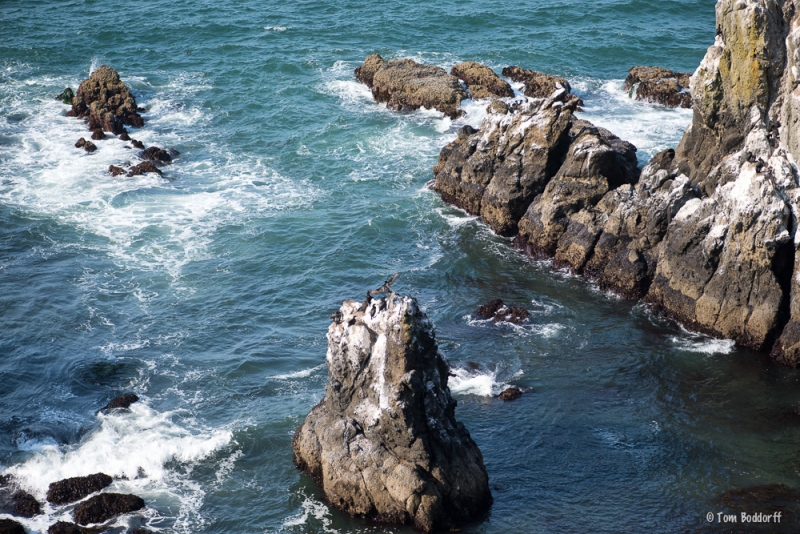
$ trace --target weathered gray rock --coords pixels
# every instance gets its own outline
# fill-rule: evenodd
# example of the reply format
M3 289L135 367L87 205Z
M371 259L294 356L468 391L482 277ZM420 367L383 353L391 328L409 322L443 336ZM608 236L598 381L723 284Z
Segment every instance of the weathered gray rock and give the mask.
M74 477L51 483L48 488L47 499L49 503L59 505L77 501L110 485L114 481L111 477L103 473L95 473L97 474L79 477Z
M570 118L564 145L569 147L555 174L537 183L545 184L516 226L496 224L497 217L485 216L486 192L496 173L497 162L514 153L508 146L524 146L543 124L554 122L540 119L522 135L499 136L492 145L493 122L525 121L524 112L494 116L476 132L464 131L455 142L444 149L434 173L443 198L485 218L492 227L505 229L510 236L517 232L516 244L531 253L553 257L555 266L567 266L624 295L644 299L665 314L695 330L734 339L741 345L768 351L778 360L790 365L800 364L800 298L798 214L800 199L796 161L800 161L800 12L790 1L720 0L717 4L717 37L690 82L694 116L677 149L658 153L642 171L638 182L632 174L632 151L608 133L588 125L578 134L579 121ZM501 193L493 193L497 212L518 213L515 209L523 173L519 180L497 181ZM549 112L541 108L528 115L545 118ZM477 150L481 139L488 150Z
M438 350L432 325L413 298L392 295L382 299L370 299L364 304L347 300L341 307L328 331L328 354L329 382L323 399L311 412L296 433L293 442L295 465L312 476L332 505L346 513L399 524L408 523L426 532L457 527L484 514L492 502L482 455L463 424L456 421L454 413L456 405L447 388L448 369Z
M691 73L674 72L660 67L637 66L630 69L625 81L625 90L637 100L660 104L670 107L692 108L692 98L689 90Z
M356 78L370 88L374 97L377 102L386 102L388 108L399 111L411 111L423 107L437 110L452 118L460 116L465 112L459 107L462 100L469 97L456 77L450 75L443 69L436 66L420 64L410 59L394 60L387 61L376 54L367 57L364 63L355 69Z
M498 76L492 69L485 65L474 62L464 62L452 67L450 74L457 77L465 83L472 99L485 99L509 97L514 97L514 92L510 84Z

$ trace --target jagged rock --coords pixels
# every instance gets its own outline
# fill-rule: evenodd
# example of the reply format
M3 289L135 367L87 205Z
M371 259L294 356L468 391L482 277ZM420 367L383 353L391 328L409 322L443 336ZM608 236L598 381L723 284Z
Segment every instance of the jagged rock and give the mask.
M23 526L19 523L10 519L0 519L0 534L25 534L25 530Z
M518 399L522 395L522 391L518 388L512 386L512 387L507 388L502 392L500 393L499 398L505 401L512 401Z
M134 148L140 149L144 149L144 144L140 141L133 139L131 139L131 143Z
M529 318L529 312L524 308L516 306L506 306L501 299L495 299L481 306L475 312L477 316L483 319L491 319L495 322L506 322L516 324L521 324Z
M102 129L100 128L96 128L92 130L92 134L91 138L94 140L101 140L105 138L105 136Z
M139 397L133 393L126 393L116 397L109 401L108 404L101 409L103 412L114 409L128 409L130 405L139 401Z
M170 155L167 151L155 146L151 146L144 150L140 154L143 159L151 161L155 161L163 163L169 163L172 161L172 157Z
M48 489L47 498L48 502L59 505L77 501L110 485L114 481L111 477L102 473L97 473L92 475L79 477L74 477L51 483Z
M84 150L89 153L91 153L97 150L97 146L92 142L90 141L86 141L83 145Z
M465 125L459 132L457 139L444 148L434 169L434 190L440 193L444 200L482 218L498 234L508 236L517 234L517 223L537 194L541 193L560 167L569 146L569 130L573 118L574 100L567 105L562 102L547 100L522 103L518 114L488 114L479 131Z
M155 173L162 176L161 170L153 163L149 161L146 161L131 167L127 173L127 177L140 176L146 173Z
M638 100L665 105L671 107L692 108L692 98L689 90L691 73L680 73L657 67L639 66L631 68L625 80L625 90Z
M89 124L90 129L100 128L115 135L122 133L125 124L141 128L145 122L138 112L135 99L126 86L122 83L118 74L114 69L108 66L101 66L81 83L75 96L72 100L71 116L85 118Z
M464 62L452 67L450 74L457 77L465 83L471 98L476 99L484 99L510 97L514 97L514 92L512 88L506 81L501 78L490 68L485 65L474 62Z
M504 114L508 113L510 109L509 105L501 100L492 100L490 104L486 108L487 113L494 114Z
M71 88L66 88L63 92L56 96L56 100L63 102L64 104L71 105L75 94Z
M568 81L564 78L540 72L524 69L518 66L509 66L502 69L502 75L507 77L518 83L523 83L525 96L536 98L547 98L557 90L561 88L565 89L567 93L571 92L571 86Z
M77 148L82 148L86 145L86 141L85 138L82 137L76 142L74 146Z
M110 165L108 169L108 172L113 176L117 176L123 174L127 173L126 172L123 168L117 166L111 165Z
M120 515L137 511L145 507L145 503L143 499L134 495L113 493L102 493L77 504L73 512L73 519L79 525L84 525L103 522Z
M14 515L27 518L31 518L42 513L40 504L34 496L22 490L18 490L12 495L11 499L13 503L13 511Z
M481 453L464 426L455 419L455 403L447 388L448 368L438 350L432 325L413 298L392 295L384 299L369 299L364 303L345 301L328 330L328 354L329 382L323 399L311 412L293 439L294 463L320 485L328 502L345 513L401 524L409 523L426 532L456 527L480 517L491 505L492 499Z
M126 131L124 131L119 135L119 139L123 141L130 141L131 139L128 132Z
M469 97L455 76L448 75L446 71L440 67L421 64L409 59L385 61L381 56L375 54L367 57L364 63L355 69L355 77L370 88L374 97L377 102L386 102L388 108L399 111L411 111L423 107L437 110L452 118L456 118L464 113L459 107L462 100Z

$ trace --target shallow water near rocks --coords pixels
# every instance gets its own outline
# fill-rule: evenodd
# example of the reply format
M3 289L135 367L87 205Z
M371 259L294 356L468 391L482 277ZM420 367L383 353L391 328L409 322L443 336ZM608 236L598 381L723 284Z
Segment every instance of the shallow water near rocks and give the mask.
M40 500L53 480L103 471L117 478L110 490L140 494L149 505L146 514L118 521L162 532L408 532L345 517L325 505L315 485L292 466L291 434L323 394L328 316L347 298L360 298L394 272L401 273L394 289L417 297L436 325L439 342L456 375L450 382L462 420L483 452L496 502L486 520L462 532L668 532L701 530L723 491L765 483L800 488L797 451L800 402L797 371L774 365L761 355L681 329L634 302L620 300L577 278L524 257L476 220L446 205L425 187L440 150L465 122L478 127L486 105L467 102L468 116L452 121L434 112L394 113L375 103L351 72L370 52L450 66L464 60L482 61L496 69L512 64L567 76L586 105L582 116L636 144L642 164L657 150L676 145L692 113L630 101L621 86L629 67L649 63L687 72L698 65L715 32L713 3L702 1L518 2L503 9L455 2L362 3L186 1L155 13L150 3L132 0L123 5L86 1L0 4L0 272L0 473L11 473ZM131 136L182 153L162 178L112 179L105 170L131 157L120 141L108 139L90 156L72 145L88 131L52 98L102 64L114 65L146 111L146 127ZM473 319L476 307L495 298L529 309L531 321L518 327ZM34 533L70 516L71 508L47 506L45 515L21 522ZM129 390L143 398L127 413L96 414L109 399ZM507 384L522 388L523 396L510 404L491 397Z

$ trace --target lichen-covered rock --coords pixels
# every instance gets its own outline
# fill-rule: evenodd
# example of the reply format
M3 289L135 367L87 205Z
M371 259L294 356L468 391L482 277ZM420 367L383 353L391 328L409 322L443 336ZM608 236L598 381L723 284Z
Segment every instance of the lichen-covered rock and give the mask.
M502 69L502 75L507 77L518 83L523 83L525 96L536 98L547 98L557 90L563 88L569 93L571 90L571 86L565 78L544 73L525 69L518 66L509 66Z
M492 503L483 456L463 425L455 420L455 403L447 388L448 368L438 350L432 325L413 298L391 295L384 299L369 299L363 304L347 300L341 307L328 331L328 354L329 381L323 400L311 411L293 439L294 463L312 477L332 505L346 513L399 524L408 523L426 532L453 528L480 517Z
M639 66L631 68L625 80L625 90L638 100L660 104L670 107L692 108L692 98L689 90L691 73L676 72L658 67Z
M412 111L423 107L438 110L453 119L465 113L459 107L462 100L469 97L456 77L450 75L440 67L421 64L409 59L396 59L387 61L376 54L367 57L364 63L355 69L356 78L370 88L374 97L377 102L386 102L388 108L399 111Z
M494 299L486 304L482 305L476 310L475 315L483 319L491 319L495 322L506 322L514 324L523 324L529 317L529 312L524 308L517 306L508 306L500 299Z
M51 483L48 488L47 499L49 503L59 505L77 501L110 485L114 481L111 477L102 473L97 473L91 475L79 477L74 477Z
M10 519L0 519L0 534L25 534L25 530L23 526L19 523Z
M498 76L492 69L485 65L474 62L463 62L451 68L450 74L457 77L465 83L471 98L476 99L485 99L509 97L514 97L514 92L510 84Z
M90 129L100 128L115 135L122 133L125 125L140 127L145 123L138 110L135 98L121 80L118 74L113 68L103 65L93 72L90 76L80 84L76 94L72 101L72 108L68 115L87 119Z
M73 512L73 519L79 525L84 525L104 522L114 517L128 513L137 511L145 507L145 503L143 499L135 495L112 493L102 493L77 504Z

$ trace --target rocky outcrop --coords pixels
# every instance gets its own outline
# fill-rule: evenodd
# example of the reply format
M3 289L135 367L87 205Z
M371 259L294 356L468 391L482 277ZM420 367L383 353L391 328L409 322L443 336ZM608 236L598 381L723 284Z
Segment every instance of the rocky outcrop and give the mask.
M294 463L314 479L331 505L346 513L399 524L408 523L426 532L457 527L484 514L492 501L481 453L464 426L455 419L455 403L447 388L448 368L438 350L432 325L413 298L397 296L392 292L387 298L368 299L363 303L347 300L336 314L327 334L329 381L324 398L311 412L296 433L293 441Z
M694 330L734 339L739 345L770 351L777 360L793 366L800 362L800 304L798 212L800 193L796 163L800 157L800 14L791 2L721 0L716 4L718 35L690 82L694 117L677 148L656 155L636 179L632 148L605 131L568 116L567 126L556 127L555 115L567 115L567 103L554 112L543 103L508 114L489 116L479 131L465 131L440 155L434 187L444 199L479 215L499 233L516 236L516 245L532 254L554 258L554 266L566 266L627 297L642 298L657 309ZM560 144L547 137L548 157L526 168L517 164L532 156L512 147L543 145L530 139L542 136L542 129L562 135ZM525 189L526 184L538 184L535 199ZM514 227L514 220L530 198L530 203ZM547 171L545 162L556 161Z
M55 99L60 101L63 103L71 106L75 95L72 89L68 87L65 90L55 97Z
M524 69L518 66L509 66L502 69L502 75L507 77L516 82L524 84L524 94L529 97L536 98L547 98L556 91L563 88L567 93L571 92L571 87L568 81L564 78L540 72Z
M72 100L72 108L68 114L75 117L85 118L89 125L90 129L100 128L104 131L117 135L123 132L125 125L140 127L144 126L144 120L138 112L138 108L134 97L120 79L119 75L113 68L104 65L97 68L90 76L79 85L76 95Z
M625 90L637 100L660 104L669 107L692 108L692 97L689 90L691 73L676 72L658 67L638 66L630 70L625 81Z
M73 519L79 525L84 525L104 522L114 517L139 510L145 507L145 503L143 499L134 495L113 493L102 493L79 503L75 508L73 512Z
M486 320L490 319L496 322L506 322L516 324L523 324L529 317L529 312L524 308L516 306L509 306L503 303L502 299L494 299L486 304L482 305L476 310L475 315L480 318Z
M511 386L507 388L501 392L498 396L501 400L508 401L512 401L517 399L522 396L522 392L519 388Z
M77 501L82 499L93 493L100 491L111 484L114 480L109 476L102 473L97 473L92 475L80 477L74 477L55 482L50 484L48 489L47 498L48 502L59 505Z
M464 82L471 98L476 99L485 99L509 97L514 97L514 92L510 84L498 76L492 69L485 65L474 62L464 62L452 67L450 74L456 77Z
M25 534L25 530L23 526L19 523L10 519L0 519L0 534Z
M520 104L508 113L489 113L478 132L466 125L459 132L458 138L443 149L434 171L435 179L433 189L439 192L444 200L482 218L496 233L506 236L517 235L520 221L538 197L544 193L546 201L558 194L562 206L550 214L535 213L536 224L540 224L543 216L549 238L538 240L531 228L529 242L549 252L557 236L548 226L563 223L567 215L582 208L587 201L597 201L610 187L635 181L638 175L634 147L618 139L609 132L577 119L573 112L581 102L563 88L558 88L546 99L537 99ZM556 176L556 183L546 192L548 186ZM544 208L541 200L536 203L540 211ZM564 195L569 189L571 196Z
M374 97L377 102L386 102L388 108L399 111L412 111L423 107L437 110L452 118L456 118L464 113L459 107L462 100L469 97L456 77L448 74L444 69L436 66L421 64L409 59L395 59L387 61L376 54L367 57L364 63L355 69L356 78L370 88Z

